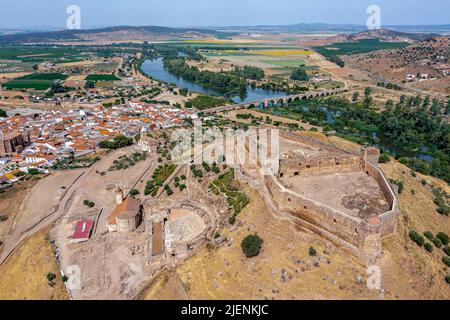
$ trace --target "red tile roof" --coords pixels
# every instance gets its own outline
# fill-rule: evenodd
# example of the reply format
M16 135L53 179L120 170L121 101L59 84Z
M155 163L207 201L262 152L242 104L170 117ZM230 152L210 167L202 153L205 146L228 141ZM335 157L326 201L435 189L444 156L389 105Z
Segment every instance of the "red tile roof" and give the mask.
M74 232L72 236L72 239L89 239L94 224L94 220L90 220L84 219L85 220L81 220L76 223Z

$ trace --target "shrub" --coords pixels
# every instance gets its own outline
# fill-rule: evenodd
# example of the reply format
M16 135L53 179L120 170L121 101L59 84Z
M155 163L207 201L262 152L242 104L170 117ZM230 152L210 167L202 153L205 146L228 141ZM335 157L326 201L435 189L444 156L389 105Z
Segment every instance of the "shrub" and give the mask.
M231 216L230 216L228 220L229 224L234 225L236 221L236 217L233 215Z
M430 243L426 243L425 242L424 247L426 250L427 251L430 253L433 251L433 247Z
M133 189L130 191L130 195L134 197L135 196L139 194L140 193L139 190L135 189Z
M434 244L437 248L441 248L442 246L442 241L439 239L435 238L432 240Z
M450 258L449 256L445 256L442 258L442 262L448 266L449 268L450 266Z
M313 247L311 246L309 249L309 255L312 256L316 256L317 254L317 250Z
M53 273L49 272L46 277L47 277L48 282L49 281L53 281L56 277L57 276Z
M450 275L447 275L445 278L446 281L449 285L450 283Z
M428 239L432 241L433 241L434 237L433 233L430 231L426 231L425 233L424 231L424 236Z
M262 247L263 241L259 236L255 234L256 235L250 235L244 238L241 244L241 249L242 247L243 252L247 258L255 257L255 256L259 255L260 251Z
M400 180L396 180L398 181L394 181L392 182L398 186L398 193L401 194L403 192L404 188L404 182Z
M443 248L444 252L449 256L450 256L450 247L448 246L447 246Z
M422 246L424 243L425 242L423 237L418 233L414 230L412 230L409 232L409 236L411 240L415 242L418 246Z
M391 160L389 156L385 154L381 154L379 158L379 163L387 163L391 161L389 160Z
M94 201L93 203L91 200L87 206L90 208L94 207L95 205Z
M449 243L449 236L446 234L442 232L439 232L436 236L436 238L440 239L443 244L447 246Z
M448 216L450 215L450 206L444 205L442 205L438 207L437 211L438 213L443 215Z
M4 215L0 215L0 222L8 220L8 216Z

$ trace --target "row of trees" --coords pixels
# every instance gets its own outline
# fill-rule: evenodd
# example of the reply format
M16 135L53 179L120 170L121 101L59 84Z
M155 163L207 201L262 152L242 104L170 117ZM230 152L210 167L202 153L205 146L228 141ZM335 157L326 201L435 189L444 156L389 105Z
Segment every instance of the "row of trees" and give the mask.
M164 65L167 70L172 73L187 80L200 84L205 87L214 89L224 93L235 93L244 92L247 86L247 82L245 78L226 73L220 73L208 71L201 71L196 67L187 65L183 58L179 58L175 59L164 59Z
M343 98L339 99L333 98L307 102L309 111L304 111L302 107L305 102L292 102L290 107L311 123L322 126L327 130L335 130L341 135L359 142L377 143L377 138L385 138L390 140L395 147L412 153L425 148L434 158L430 161L413 157L400 157L400 161L406 164L415 171L434 176L450 182L450 125L444 119L444 115L449 113L449 101L444 105L441 101L428 98L414 97L402 97L396 105L391 101L387 102L384 110L380 112L373 106L371 90L367 89L364 94L364 98L359 101L358 95L354 95L352 101ZM327 112L334 112L333 122L327 122Z
M233 71L228 72L237 77L253 80L262 80L265 76L264 70L258 67L256 67L245 65L245 66L241 68L236 66Z

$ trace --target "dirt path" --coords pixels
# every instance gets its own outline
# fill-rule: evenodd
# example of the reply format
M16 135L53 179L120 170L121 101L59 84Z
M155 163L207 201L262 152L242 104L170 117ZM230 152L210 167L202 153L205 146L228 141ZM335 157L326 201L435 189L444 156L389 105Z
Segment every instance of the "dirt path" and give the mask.
M4 246L4 248L0 257L0 266L13 254L16 249L23 241L63 216L67 205L77 188L81 182L83 177L88 176L95 171L98 166L100 166L101 162L113 156L120 151L120 149L110 153L101 160L93 165L89 168L82 171L79 175L70 185L66 186L66 190L59 201L55 209L53 210L33 225L28 227L24 230L18 227L19 219L15 222L14 230L6 240ZM32 196L32 193L42 192L37 184L32 190L26 201L28 202ZM27 203L22 206L23 210L27 207ZM21 214L17 215L21 217Z

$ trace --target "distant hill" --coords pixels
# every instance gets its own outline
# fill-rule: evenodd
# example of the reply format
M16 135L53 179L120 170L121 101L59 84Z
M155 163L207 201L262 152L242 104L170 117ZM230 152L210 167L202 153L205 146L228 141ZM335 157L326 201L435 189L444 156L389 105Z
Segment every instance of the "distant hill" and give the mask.
M422 41L434 37L439 36L439 34L433 33L408 33L396 31L388 29L379 29L375 30L371 30L352 34L340 34L329 39L332 42L354 42L365 39L377 39L384 42L404 42L413 43Z
M214 36L219 37L225 37L231 34L207 29L187 28L174 28L155 26L119 26L115 27L111 27L95 29L73 30L42 32L31 32L16 34L0 35L0 44L11 43L42 43L65 42L77 42L84 41L88 42L103 41L142 41L163 40L178 39L201 38Z
M338 24L316 23L296 23L298 24L284 25L267 25L245 26L213 27L206 27L209 29L226 31L243 32L268 33L285 33L308 34L321 34L325 33L338 34L342 33L346 34L362 32L366 32L368 30L366 25L350 24ZM450 33L450 24L445 25L384 25L383 28L405 33L415 33L449 35Z
M430 78L436 78L436 81L423 82L421 85L433 85L435 90L446 94L450 94L449 77L444 74L445 70L450 70L450 37L446 36L437 36L410 45L400 49L392 50L384 50L363 54L351 55L343 57L347 64L357 68L369 71L376 74L380 75L386 79L396 81L405 81L407 75L428 74Z

